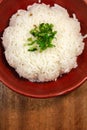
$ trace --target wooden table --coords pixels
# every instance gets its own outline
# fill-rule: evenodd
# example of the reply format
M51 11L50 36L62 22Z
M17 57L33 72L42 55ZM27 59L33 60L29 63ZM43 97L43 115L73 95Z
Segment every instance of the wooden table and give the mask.
M0 130L87 130L87 81L77 89L72 92L69 93L69 94L57 97L45 99L36 99L23 96L16 93L9 89L4 85L1 82L0 85Z

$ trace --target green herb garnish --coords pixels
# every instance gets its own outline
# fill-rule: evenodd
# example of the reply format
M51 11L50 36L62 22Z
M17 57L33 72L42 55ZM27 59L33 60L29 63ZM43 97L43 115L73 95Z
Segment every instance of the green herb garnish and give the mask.
M33 36L27 39L28 43L27 45L29 46L28 52L29 51L34 51L39 50L41 53L44 49L45 51L48 47L51 48L56 46L52 44L52 40L54 39L55 35L57 32L58 31L53 31L53 24L46 23L42 23L38 26L36 26L35 24L34 29L30 30L30 34Z

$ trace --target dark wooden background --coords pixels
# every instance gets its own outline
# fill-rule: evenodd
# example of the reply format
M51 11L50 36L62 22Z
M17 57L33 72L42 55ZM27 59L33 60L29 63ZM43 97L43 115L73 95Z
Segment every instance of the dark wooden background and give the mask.
M36 99L23 96L16 93L9 89L4 85L1 82L0 85L0 130L87 130L87 81L77 89L73 91L66 95L56 97L52 98L44 99Z

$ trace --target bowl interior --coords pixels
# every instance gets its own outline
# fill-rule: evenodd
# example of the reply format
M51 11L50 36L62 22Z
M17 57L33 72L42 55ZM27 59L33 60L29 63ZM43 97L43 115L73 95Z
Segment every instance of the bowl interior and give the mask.
M83 53L82 55L78 57L78 66L75 70L74 68L69 74L62 75L64 76L60 78L55 82L39 83L33 83L23 78L20 78L13 68L10 67L6 61L5 57L4 56L4 47L3 49L1 38L0 39L0 80L4 83L10 88L15 91L25 95L27 96L40 97L49 97L59 95L67 92L72 90L77 87L87 79L87 39L84 40L85 44L85 48ZM42 0L42 2L48 4L52 5L55 3L60 5L67 9L71 17L72 17L72 13L75 13L77 17L81 23L81 33L84 34L82 35L87 34L87 16L86 14L87 10L87 6L85 2L81 0L76 0L75 2L72 0ZM30 5L39 1L34 0L21 0L23 1L15 0L3 0L0 5L0 37L1 37L4 30L8 25L9 19L13 13L14 13L19 9L26 9L27 5Z

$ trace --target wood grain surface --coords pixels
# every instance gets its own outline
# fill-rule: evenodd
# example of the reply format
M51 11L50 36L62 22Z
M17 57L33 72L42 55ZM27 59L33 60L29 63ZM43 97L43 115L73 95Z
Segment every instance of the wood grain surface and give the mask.
M52 98L44 99L38 99L26 97L18 94L7 88L6 86L1 83L0 84L0 130L87 130L87 81L77 89L73 91L66 95L56 97Z

